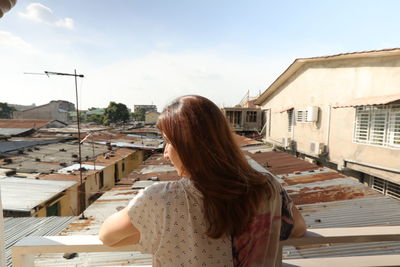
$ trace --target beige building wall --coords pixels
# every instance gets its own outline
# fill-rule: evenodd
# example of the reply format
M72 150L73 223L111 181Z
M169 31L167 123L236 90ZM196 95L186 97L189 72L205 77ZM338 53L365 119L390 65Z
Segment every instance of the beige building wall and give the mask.
M340 165L344 164L344 159L399 170L400 149L398 149L361 144L352 142L354 132L355 108L330 108L333 106L344 103L355 98L400 94L400 55L395 57L363 58L312 63L306 63L268 98L262 105L262 109L269 111L270 127L267 131L266 140L275 143L279 144L283 137L291 137L296 143L298 151L310 155L310 142L320 142L327 145L330 161ZM309 106L319 106L319 122L295 123L292 133L288 132L288 112L278 112L292 106L295 110L303 109ZM362 168L367 169L367 173L374 174L382 178L400 180L400 175L392 172L382 171L372 168ZM353 165L349 164L346 166L356 169Z
M155 124L157 121L160 114L161 113L155 112L146 112L145 115L145 123L148 124Z
M33 119L54 120L59 120L64 122L68 122L68 111L75 109L73 104L65 101L51 101L50 103L32 108L27 110L21 111L17 111L13 113L13 119Z

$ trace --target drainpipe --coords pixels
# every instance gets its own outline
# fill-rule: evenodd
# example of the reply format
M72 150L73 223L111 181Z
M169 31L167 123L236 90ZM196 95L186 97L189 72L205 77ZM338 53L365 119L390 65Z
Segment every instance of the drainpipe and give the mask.
M3 217L3 212L1 198L1 189L0 192L0 266L6 266L5 253L5 245L4 243L5 239L4 234L5 236Z
M326 143L326 152L329 152L329 146L330 134L331 118L331 107L332 109L331 105L329 105L328 116L327 126Z

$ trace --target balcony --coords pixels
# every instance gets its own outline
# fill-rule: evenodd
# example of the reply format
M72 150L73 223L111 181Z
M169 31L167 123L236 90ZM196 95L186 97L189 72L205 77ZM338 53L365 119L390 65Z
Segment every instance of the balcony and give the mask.
M83 236L56 236L36 237L32 236L24 238L12 247L13 267L34 267L34 256L43 253L71 253L94 252L130 252L135 251L135 246L130 246L115 248L104 246L97 236L91 235ZM287 246L298 246L328 244L346 244L370 242L395 241L400 241L400 226L386 226L378 227L369 227L335 228L310 229L304 238L292 238L281 242L280 253L282 257L282 247ZM292 259L284 259L280 258L278 262L278 266L319 266L324 265L324 267L335 266L397 266L400 261L400 255L369 255L367 256L337 257L326 258ZM142 260L140 264L134 264L134 266L151 266L151 259Z

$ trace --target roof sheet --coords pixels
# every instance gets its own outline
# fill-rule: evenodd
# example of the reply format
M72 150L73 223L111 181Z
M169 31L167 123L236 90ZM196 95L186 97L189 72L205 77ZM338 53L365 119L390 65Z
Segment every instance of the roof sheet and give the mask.
M52 120L43 120L25 119L0 119L0 128L27 128L31 129L32 128L37 129L43 127L52 122Z
M27 236L37 236L56 235L60 233L66 226L72 222L75 217L58 217L54 216L52 217L42 217L38 218L34 217L10 218L4 218L4 230L5 243L6 265L8 267L12 267L11 254L11 247L17 242L23 238Z
M48 200L75 184L77 182L69 181L63 181L41 180L25 178L5 177L0 178L0 185L2 205L4 210L26 211L30 211L35 207Z
M400 100L400 94L392 94L394 95L374 96L359 98L354 99L342 104L333 107L335 108L352 107L363 106L378 105L389 104Z
M0 135L7 135L11 136L15 135L19 135L23 133L28 132L32 130L32 128L0 128Z

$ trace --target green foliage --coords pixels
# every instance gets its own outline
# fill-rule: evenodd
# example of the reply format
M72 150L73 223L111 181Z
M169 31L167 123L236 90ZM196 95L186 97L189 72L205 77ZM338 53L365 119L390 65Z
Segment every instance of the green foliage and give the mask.
M110 102L108 106L105 110L103 123L108 126L110 123L114 123L125 122L130 119L129 112L129 111L126 105L121 103L111 102Z
M86 119L86 122L93 122L97 124L103 124L105 116L104 115L96 114L90 114L92 115L88 115Z
M17 110L13 107L8 106L8 104L4 102L5 103L0 102L0 118L5 119L11 119L12 117L13 111L15 111Z
M133 114L132 112L132 118L137 121L145 121L145 116L146 110L142 108L138 108L138 110L137 108Z

